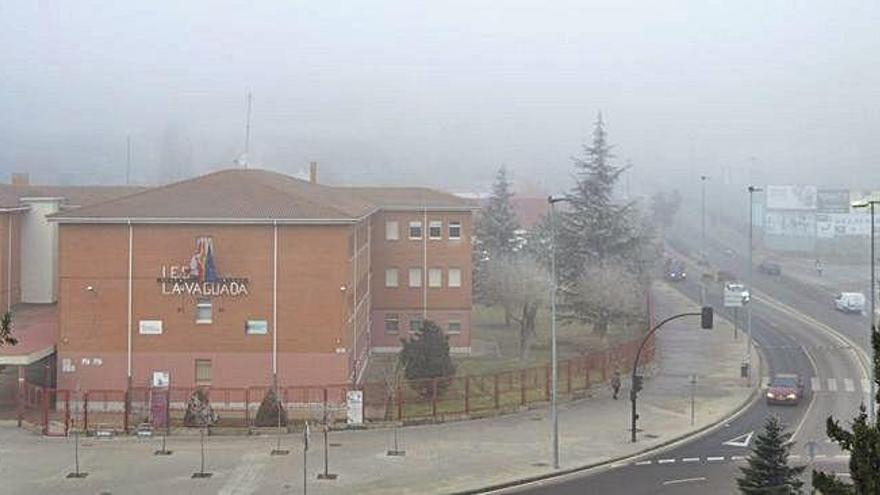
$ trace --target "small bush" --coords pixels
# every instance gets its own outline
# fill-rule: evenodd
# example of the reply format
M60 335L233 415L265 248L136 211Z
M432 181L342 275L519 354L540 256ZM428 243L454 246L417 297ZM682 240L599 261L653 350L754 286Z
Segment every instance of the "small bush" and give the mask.
M184 418L184 425L190 427L195 426L200 427L213 425L220 419L214 412L210 404L207 392L204 388L198 388L193 393L188 400L186 411Z
M412 386L424 397L431 397L433 393L433 387L429 379L455 376L455 367L450 356L448 338L437 324L429 320L425 320L420 331L408 339L401 339L402 347L399 357L406 379L412 381L419 381ZM439 380L437 384L438 393L445 391L451 380Z
M283 426L287 426L287 412L279 400L273 388L270 388L264 397L258 409L255 421L256 426L261 427Z

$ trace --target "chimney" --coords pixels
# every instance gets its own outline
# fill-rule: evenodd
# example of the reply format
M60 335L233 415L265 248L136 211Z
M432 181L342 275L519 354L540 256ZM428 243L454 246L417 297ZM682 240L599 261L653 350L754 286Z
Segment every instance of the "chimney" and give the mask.
M11 184L14 186L24 186L29 185L29 177L28 173L14 172L11 177Z
M309 182L313 184L317 184L317 162L313 161L311 162L310 163L310 169Z

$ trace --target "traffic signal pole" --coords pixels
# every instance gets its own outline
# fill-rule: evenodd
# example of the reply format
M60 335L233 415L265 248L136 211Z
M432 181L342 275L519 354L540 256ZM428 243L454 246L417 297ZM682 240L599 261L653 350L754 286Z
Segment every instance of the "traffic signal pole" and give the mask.
M637 440L636 436L638 415L637 410L637 396L642 387L642 376L637 374L638 367L640 356L645 346L652 335L664 325L669 322L687 316L701 316L701 328L710 330L713 326L713 311L711 307L704 306L700 312L694 312L682 313L668 317L660 322L650 329L641 342L634 360L631 377L631 388L630 395L632 411L631 412L631 440L634 444Z

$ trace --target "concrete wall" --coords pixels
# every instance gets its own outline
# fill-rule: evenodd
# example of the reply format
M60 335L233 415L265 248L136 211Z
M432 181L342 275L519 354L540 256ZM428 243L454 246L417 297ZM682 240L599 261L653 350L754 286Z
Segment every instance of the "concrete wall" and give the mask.
M22 203L31 207L23 216L23 222L21 230L21 301L27 303L53 303L57 301L57 292L56 288L58 243L57 238L57 225L47 221L46 216L58 211L61 198L23 198Z

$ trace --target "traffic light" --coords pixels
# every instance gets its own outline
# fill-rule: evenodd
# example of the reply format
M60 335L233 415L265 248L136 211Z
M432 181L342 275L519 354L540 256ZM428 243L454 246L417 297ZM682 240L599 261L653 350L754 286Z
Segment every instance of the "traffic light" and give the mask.
M641 375L635 375L633 376L632 387L632 392L637 393L642 390L643 386L643 376Z
M701 329L713 329L713 308L709 306L702 307L701 320Z

